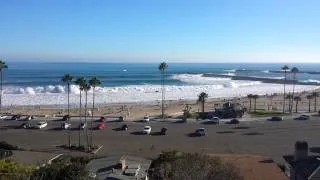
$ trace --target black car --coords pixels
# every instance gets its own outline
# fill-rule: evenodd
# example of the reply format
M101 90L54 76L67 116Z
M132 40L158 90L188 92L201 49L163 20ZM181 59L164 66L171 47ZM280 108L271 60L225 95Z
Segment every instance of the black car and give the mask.
M64 117L63 115L62 121L67 121L71 118L70 117L69 115L65 115Z
M273 121L282 121L283 119L283 117L275 116L270 119L268 120Z
M205 136L206 135L205 130L205 128L198 128L200 129L196 129L194 134L197 136Z
M32 128L31 124L29 123L23 123L22 125L21 123L21 128L28 129Z
M297 120L309 120L310 118L310 116L306 115L301 115L298 117L294 119Z
M128 130L128 125L124 124L121 128L121 130L126 131Z
M11 120L20 120L21 116L22 115L13 115L11 118Z
M160 132L161 135L166 135L167 134L167 130L169 130L165 127L163 127Z
M229 124L239 124L241 122L237 119L233 119L229 121Z

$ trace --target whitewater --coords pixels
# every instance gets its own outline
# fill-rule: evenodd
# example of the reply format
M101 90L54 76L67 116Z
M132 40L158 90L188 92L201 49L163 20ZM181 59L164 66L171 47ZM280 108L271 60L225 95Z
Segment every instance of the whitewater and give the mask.
M203 74L175 74L170 77L170 79L182 82L184 85L165 85L166 99L169 100L196 100L198 95L202 92L206 92L209 96L209 98L223 98L242 97L251 94L265 95L275 93L283 93L283 84L278 84L262 83L258 81L246 81L232 80L228 78L202 77ZM46 85L48 86L24 87L20 87L8 86L4 88L3 99L3 106L26 105L49 105L62 106L67 104L67 87L62 85ZM159 102L161 98L161 85L143 84L145 85L132 85L113 87L96 87L95 92L95 104L100 105L114 103ZM73 106L78 106L80 91L78 85L71 85L70 92L70 104ZM295 90L296 92L309 91L316 89L318 86L300 85L296 85ZM93 90L91 89L88 93L89 105L91 102ZM81 96L85 98L83 91ZM290 88L292 86L286 85Z
M157 63L97 63L59 62L7 62L9 67L4 73L4 81L2 103L5 106L28 105L48 105L65 106L67 103L67 89L66 84L61 81L62 76L69 72L75 79L82 76L88 79L95 75L102 83L96 89L96 96L95 100L96 104L101 105L113 103L158 103L161 98L160 73ZM283 85L274 83L264 83L257 80L233 80L237 77L248 77L267 78L272 80L283 79L284 75L281 70L282 64L252 64L236 63L232 64L196 63L187 64L177 63L168 63L168 68L165 73L166 77L165 85L166 97L167 100L196 100L198 95L202 92L206 92L210 98L228 98L245 96L248 94L257 94L262 95L276 93L283 93ZM316 83L320 82L320 72L318 72L320 64L292 64L288 67L296 66L303 72L296 75L299 82L305 82ZM70 102L72 106L78 106L80 92L78 87L72 83L70 93ZM310 91L320 86L313 85L297 85L295 91L299 92L304 91ZM92 101L92 88L88 93L89 105ZM203 76L205 74L218 74L223 76L210 77ZM292 75L288 74L286 78L291 79ZM287 85L289 91L293 85Z

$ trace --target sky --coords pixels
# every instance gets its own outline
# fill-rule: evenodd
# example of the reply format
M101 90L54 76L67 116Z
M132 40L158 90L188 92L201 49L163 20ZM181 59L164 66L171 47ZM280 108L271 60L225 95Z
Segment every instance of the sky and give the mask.
M162 61L173 62L264 62L320 62L320 0L314 0L303 1L299 0L85 0L1 0L0 11L0 58L6 61L26 61L30 60L53 61L146 62L158 62Z

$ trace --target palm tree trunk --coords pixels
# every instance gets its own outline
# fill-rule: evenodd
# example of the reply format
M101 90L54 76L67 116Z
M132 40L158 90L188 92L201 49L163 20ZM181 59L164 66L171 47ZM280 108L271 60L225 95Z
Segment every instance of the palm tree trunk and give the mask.
M298 101L296 101L296 114L298 112L297 107L298 109Z
M3 86L3 73L2 69L0 69L1 73L0 89L0 115L2 115L2 100Z
M202 111L204 114L205 106L205 101L203 99L202 104Z
M162 93L162 118L164 121L164 73L162 70L161 75L161 79Z
M294 100L294 98L293 100L295 91L296 77L296 73L294 73L293 76L294 81L293 84L292 98L292 105Z
M284 95L283 99L284 97L283 102L283 113L285 113L285 104L286 92L285 94L286 90L286 87L285 89L286 85L286 69L284 72L285 76L284 83Z
M68 85L68 123L70 123L70 103L69 99L70 93L70 83L68 83L67 87ZM70 149L71 146L71 140L70 129L66 130L68 131L68 143Z
M93 89L93 103L92 110L91 114L92 112L91 117L91 129L90 133L91 131L90 138L90 145L92 148L93 142L92 138L93 140L93 120L94 112L95 98L95 86Z
M80 125L82 122L82 117L81 113L82 109L82 94L80 89L80 107L79 111ZM79 148L81 144L81 124L79 127L79 133L78 137L79 135L78 139L79 137L79 143L78 141Z
M251 112L252 105L251 101L251 97L249 100L249 112Z
M308 112L311 112L311 99L309 99L309 105Z
M85 90L85 124L87 124L87 90ZM88 128L85 128L86 140L88 151L89 149L89 141L88 132Z
M256 112L256 97L254 100L255 105L254 103L254 112Z
M314 112L316 112L317 106L317 96L314 96Z

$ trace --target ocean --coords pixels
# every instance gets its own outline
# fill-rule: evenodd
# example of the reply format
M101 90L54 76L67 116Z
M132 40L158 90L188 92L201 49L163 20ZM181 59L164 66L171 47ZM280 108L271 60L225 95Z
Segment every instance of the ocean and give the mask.
M4 81L3 104L7 106L14 105L66 105L66 86L61 79L65 73L69 73L75 78L81 76L88 77L97 76L102 82L101 86L97 87L96 100L97 104L136 102L155 102L161 100L160 72L156 63L151 64L141 63L84 63L32 62L7 62L9 68L5 70ZM283 90L283 85L274 83L264 83L258 80L233 80L234 77L249 77L273 79L281 79L285 76L281 70L282 64L242 64L222 63L218 64L210 63L196 63L190 64L168 63L168 68L166 71L166 98L169 100L196 99L198 94L203 91L209 94L209 97L216 98L228 98L238 96L244 96L250 93L259 94L281 93ZM290 64L289 67L296 67L302 72L297 74L297 78L299 82L303 82L320 83L320 64ZM72 85L70 101L72 105L77 105L79 97L79 90L76 85ZM316 88L316 86L304 85L297 85L296 91L304 91ZM288 79L292 78L292 74L288 74ZM91 92L89 92L89 98L91 98Z

